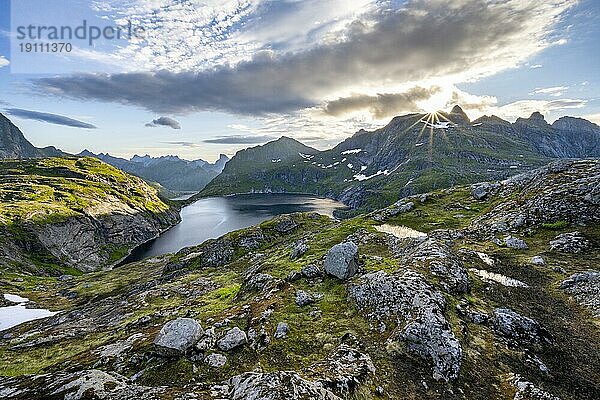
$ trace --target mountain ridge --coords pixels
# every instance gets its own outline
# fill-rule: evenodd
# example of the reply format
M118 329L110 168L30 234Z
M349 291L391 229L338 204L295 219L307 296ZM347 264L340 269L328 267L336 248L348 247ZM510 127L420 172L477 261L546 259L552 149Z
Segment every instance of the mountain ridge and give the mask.
M312 194L336 199L355 209L372 209L385 206L403 197L440 188L483 181L501 180L518 173L541 166L556 158L575 158L600 157L600 127L581 118L563 117L550 126L539 111L511 123L496 116L482 116L472 122L460 106L456 105L449 113L443 112L424 114L413 113L392 118L386 126L370 132L360 130L331 149L322 151L309 148L298 150L301 143L284 138L250 149L251 158L244 149L235 155L221 174L208 184L194 199L211 196L259 192L291 192ZM289 143L291 150L282 151L280 143Z
M41 148L35 147L32 143L27 140L21 130L9 119L0 112L0 159L13 159L36 158L68 155L52 146Z

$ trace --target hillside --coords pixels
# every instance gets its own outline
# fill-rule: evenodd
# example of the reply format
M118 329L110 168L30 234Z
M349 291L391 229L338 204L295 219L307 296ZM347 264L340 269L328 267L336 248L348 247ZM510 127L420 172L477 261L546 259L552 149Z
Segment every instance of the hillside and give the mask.
M343 221L308 213L283 216L179 252L68 280L20 276L22 283L1 279L0 286L7 292L19 284L22 294L61 314L21 325L0 335L0 391L6 399L83 398L130 399L286 399L321 400L360 399L538 399L582 400L600 398L600 318L598 255L600 248L600 205L599 198L600 162L596 161L560 161L501 182L455 187L405 199L385 209Z
M210 183L197 197L250 192L295 192L310 193L339 200L355 209L370 210L390 204L399 198L436 189L482 181L502 179L543 165L553 158L573 158L600 157L600 127L585 120L565 117L549 126L537 112L530 119L521 119L512 124L497 117L484 117L472 122L457 105L451 113L413 114L394 118L387 126L372 132L360 131L332 149L322 152L307 148L296 142L283 154L282 146L274 142L236 154L222 174ZM249 159L244 152L256 154Z
M88 271L111 266L126 256L132 248L155 237L161 232L178 222L178 214L159 198L156 191L142 181L93 158L49 158L25 160L0 160L0 267L7 272L29 271L36 274L57 273L66 270Z
M53 147L39 148L34 146L26 139L21 131L10 120L0 113L0 159L16 159L61 156L66 154Z
M86 150L78 155L93 157L97 158L109 164L126 172L142 178L150 182L155 182L170 191L180 192L185 191L200 191L215 177L222 171L229 158L223 154L215 163L210 163L200 159L192 161L184 160L176 156L151 157L149 156L134 156L129 160L102 153L97 155Z

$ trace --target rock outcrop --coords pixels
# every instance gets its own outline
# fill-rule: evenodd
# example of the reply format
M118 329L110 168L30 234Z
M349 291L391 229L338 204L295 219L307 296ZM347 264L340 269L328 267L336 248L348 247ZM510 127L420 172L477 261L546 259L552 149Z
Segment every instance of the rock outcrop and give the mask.
M457 378L460 369L462 354L461 346L451 329L450 325L444 316L445 300L442 294L438 292L427 282L423 276L412 271L407 271L390 275L380 271L362 276L356 284L351 284L348 290L350 296L369 319L379 324L380 328L385 329L385 320L390 320L398 325L399 330L396 339L406 342L408 349L431 361L433 365L433 377L437 379L448 380Z
M342 399L320 385L302 378L296 372L280 371L282 372L263 373L249 372L239 375L233 377L219 386L212 387L213 398L225 398L231 400L244 400L248 399L265 400L340 400Z

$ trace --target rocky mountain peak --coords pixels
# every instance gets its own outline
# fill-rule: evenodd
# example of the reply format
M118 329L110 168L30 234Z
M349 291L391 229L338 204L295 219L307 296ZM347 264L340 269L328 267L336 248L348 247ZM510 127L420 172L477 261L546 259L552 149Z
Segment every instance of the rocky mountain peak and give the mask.
M450 119L454 122L459 123L463 122L464 123L470 123L470 119L466 113L464 111L459 105L455 105L452 109L450 113L451 114L451 118Z
M518 124L522 125L526 125L540 127L545 127L550 125L546 122L544 115L537 111L533 112L529 118L518 118L515 123Z
M582 118L564 116L555 121L552 125L553 128L563 130L576 131L596 131L600 133L600 126Z

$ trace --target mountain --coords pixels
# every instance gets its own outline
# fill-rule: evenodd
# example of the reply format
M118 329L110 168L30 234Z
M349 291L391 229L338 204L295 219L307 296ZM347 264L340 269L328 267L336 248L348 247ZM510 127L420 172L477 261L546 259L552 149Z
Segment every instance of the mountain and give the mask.
M450 113L412 114L396 117L386 126L372 132L361 130L329 151L318 151L287 138L236 153L220 176L215 178L197 197L253 192L296 192L309 193L339 200L355 209L376 209L392 203L399 198L440 188L482 181L499 180L545 164L554 158L573 158L600 157L600 127L585 120L566 117L549 126L540 113L534 113L530 118L518 120L512 124L495 116L486 116L471 122L460 106L455 106Z
M39 274L78 270L89 271L112 266L128 255L133 248L155 237L179 221L178 213L158 197L157 191L138 178L129 175L94 158L82 157L59 158L55 157L29 160L0 160L0 268L5 271L30 271Z
M202 160L187 161L175 156L164 156L155 158L148 155L142 156L136 155L129 160L122 158L114 157L108 154L95 154L85 150L79 155L94 157L99 159L113 166L131 174L138 176L148 181L157 183L170 191L200 191L215 177L222 171L229 158L221 153L219 160L212 164Z
M72 279L58 279L13 275L0 281L9 294L22 284L19 294L36 300L37 306L60 312L56 315L16 326L0 334L0 392L6 400L37 399L136 399L377 400L381 399L462 400L579 400L600 398L600 319L598 255L600 250L600 161L560 161L501 182L456 187L410 197L388 208L342 221L312 213L286 215L171 254Z
M34 158L65 155L66 154L53 147L39 148L32 145L25 137L18 127L13 124L7 117L0 113L0 159L15 159Z

